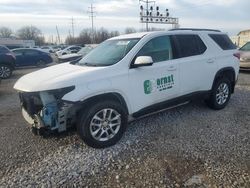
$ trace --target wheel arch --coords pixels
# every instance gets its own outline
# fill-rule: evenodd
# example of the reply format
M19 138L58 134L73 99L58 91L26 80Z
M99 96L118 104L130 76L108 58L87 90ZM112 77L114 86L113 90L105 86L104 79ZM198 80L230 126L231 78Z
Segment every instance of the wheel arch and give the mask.
M236 85L236 78L235 80L236 75L235 71L233 67L227 67L223 68L218 71L217 72L214 78L213 84L212 86L213 88L217 80L223 77L227 77L230 80L231 84L231 92L234 93L235 83Z
M80 102L81 106L87 106L91 104L92 103L105 100L113 100L121 104L125 109L127 114L129 114L129 109L127 104L124 98L120 93L116 92L108 92L110 93L99 94L92 96Z
M13 63L7 62L0 62L0 65L6 65L10 67L12 71L15 69L15 65Z

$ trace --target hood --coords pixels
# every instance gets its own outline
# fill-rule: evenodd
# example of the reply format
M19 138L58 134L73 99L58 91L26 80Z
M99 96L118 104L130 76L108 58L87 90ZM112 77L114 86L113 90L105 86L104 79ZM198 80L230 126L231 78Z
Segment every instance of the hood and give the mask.
M68 54L60 56L59 59L66 59L74 57L81 57L82 55L75 53L71 54Z
M15 83L14 88L15 89L20 91L29 92L45 91L48 90L58 89L70 86L75 85L76 81L80 79L85 75L92 72L102 68L103 67L93 67L83 66L73 65L69 63L61 63L63 64L53 66L36 71L23 76Z

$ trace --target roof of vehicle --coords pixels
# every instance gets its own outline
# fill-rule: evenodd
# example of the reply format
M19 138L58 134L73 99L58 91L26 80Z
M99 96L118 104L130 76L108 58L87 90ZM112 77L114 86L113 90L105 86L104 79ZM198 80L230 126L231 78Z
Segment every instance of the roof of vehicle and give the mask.
M174 28L176 29L171 29L168 31L181 31L179 30L184 31L202 31L217 32L222 32L220 30L210 29L195 28Z
M67 46L67 48L74 47L80 47L82 46L74 45L69 45L71 46Z
M11 51L24 50L30 50L42 52L45 52L39 49L33 48L14 48L16 49L12 49Z
M202 33L219 34L225 34L218 30L208 29L201 29L185 28L181 28L179 29L174 29L166 31L159 31L147 32L143 32L128 34L122 35L115 37L111 38L110 40L128 39L139 38L141 38L147 35L163 34L174 34L172 33L181 34L198 34Z
M52 47L49 46L43 46L39 48L43 49L48 49Z

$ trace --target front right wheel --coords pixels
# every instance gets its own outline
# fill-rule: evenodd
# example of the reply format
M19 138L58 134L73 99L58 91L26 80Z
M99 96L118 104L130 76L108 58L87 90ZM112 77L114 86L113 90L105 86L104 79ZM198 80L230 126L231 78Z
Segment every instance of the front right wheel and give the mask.
M209 107L213 109L218 110L223 109L228 103L230 99L231 95L231 83L229 79L225 77L221 77L223 78L218 79L215 83L212 90L211 94L208 100L206 101Z
M106 101L101 101L91 104L89 108L84 110L80 113L81 118L77 126L78 133L85 143L90 146L96 148L103 148L111 146L117 143L121 138L123 134L126 129L127 121L127 115L126 111L120 103L114 101L108 100Z

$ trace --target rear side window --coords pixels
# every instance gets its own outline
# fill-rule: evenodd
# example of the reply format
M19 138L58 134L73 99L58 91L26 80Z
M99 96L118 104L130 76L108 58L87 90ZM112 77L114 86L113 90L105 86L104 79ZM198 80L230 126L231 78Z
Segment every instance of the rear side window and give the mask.
M24 51L22 50L13 50L13 54L14 52L16 56L23 55Z
M38 55L38 52L34 50L28 50L24 52L26 53L24 54L29 55Z
M173 41L174 45L175 43L174 58L180 58L192 56L203 54L206 50L207 48L201 39L198 35L174 35L173 37L172 35Z
M229 50L236 49L236 47L227 35L223 34L209 34L210 37L219 45L221 49L225 50Z

